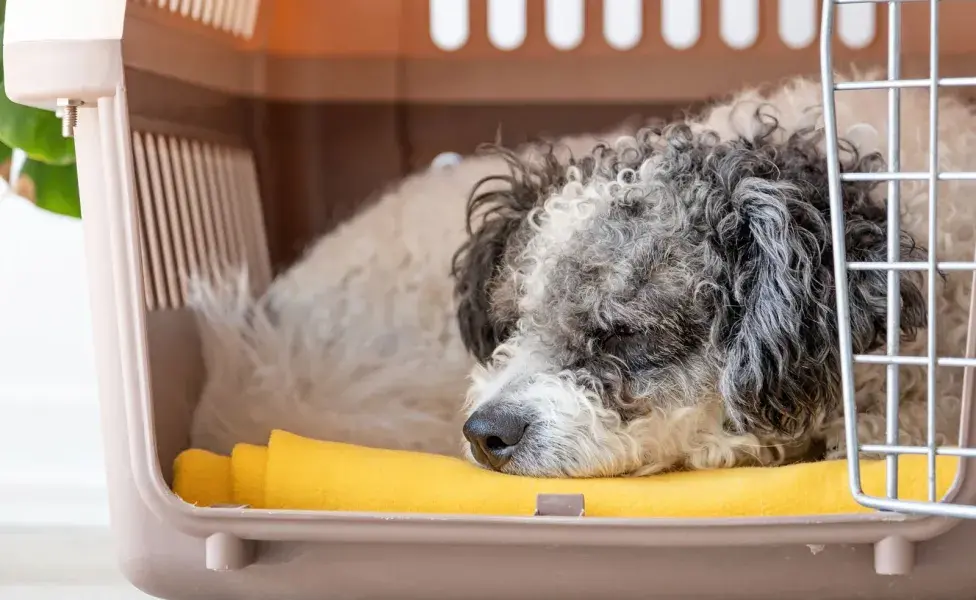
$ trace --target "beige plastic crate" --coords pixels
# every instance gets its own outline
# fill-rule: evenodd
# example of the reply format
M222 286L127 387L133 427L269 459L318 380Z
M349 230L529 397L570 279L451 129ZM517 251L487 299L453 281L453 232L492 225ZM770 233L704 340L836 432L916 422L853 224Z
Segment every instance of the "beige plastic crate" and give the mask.
M660 520L540 517L520 518L256 511L191 507L169 491L171 461L187 444L190 419L204 376L194 324L185 307L185 274L246 261L260 289L312 239L332 228L383 183L428 163L439 151L468 149L493 136L500 120L514 139L535 134L595 130L636 112L663 115L748 84L818 70L819 2L803 0L651 0L640 3L639 36L629 29L610 31L613 18L601 0L526 0L525 31L492 31L485 0L8 0L4 53L7 93L19 102L52 108L58 98L82 99L76 133L113 525L124 573L139 587L162 598L195 599L668 597L959 598L976 590L976 523L885 514L812 518ZM941 39L942 75L971 75L976 57L976 2L944 2ZM875 3L851 11L836 43L837 60L872 66L885 60L885 11ZM927 18L925 3L904 5L904 74L925 73L927 32L910 24ZM468 5L466 36L454 30L432 34L430 6L444 2ZM583 33L546 26L547 3L554 10L576 11ZM969 461L957 483L956 501L976 500L976 467ZM691 6L700 6L700 18L675 26L667 18ZM754 22L722 10L758 6ZM369 177L358 177L365 166L351 157L370 152Z

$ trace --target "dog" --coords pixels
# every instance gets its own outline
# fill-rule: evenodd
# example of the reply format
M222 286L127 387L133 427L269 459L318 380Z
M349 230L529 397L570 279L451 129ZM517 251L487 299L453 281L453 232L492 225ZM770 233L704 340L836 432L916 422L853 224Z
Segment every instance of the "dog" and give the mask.
M236 442L264 443L274 427L316 438L458 455L498 472L545 477L645 475L676 469L710 469L845 457L844 434L828 183L819 81L796 77L770 91L746 90L697 117L664 126L643 126L478 154L453 166L408 176L374 205L321 239L259 298L251 298L245 272L193 286L208 377L193 419L193 446L227 453ZM940 261L971 261L976 241L965 181L938 182L938 239L928 239L928 181L902 181L900 188L899 261L924 261L933 250ZM844 172L884 171L887 167L887 99L885 90L837 92L836 113ZM887 184L842 183L847 260L886 262L888 250ZM887 273L852 270L848 276L851 341L854 354L884 353L887 336ZM935 277L938 356L962 356L967 340L971 275L951 271ZM976 118L967 103L948 97L940 99L939 166L942 171L976 171ZM900 271L900 355L925 356L929 306L927 273ZM854 368L860 444L885 442L885 366L858 363ZM928 170L928 91L907 89L901 91L901 171ZM925 367L900 366L899 444L927 443ZM937 371L936 444L958 443L963 369L945 367Z

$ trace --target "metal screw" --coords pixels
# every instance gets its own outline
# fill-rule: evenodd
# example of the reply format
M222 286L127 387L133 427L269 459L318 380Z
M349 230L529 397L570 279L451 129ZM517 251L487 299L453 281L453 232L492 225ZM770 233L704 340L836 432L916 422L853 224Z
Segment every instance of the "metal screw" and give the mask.
M57 100L57 105L60 109L62 122L62 135L66 138L74 138L74 129L77 124L77 107L85 105L83 101L72 99L62 98Z

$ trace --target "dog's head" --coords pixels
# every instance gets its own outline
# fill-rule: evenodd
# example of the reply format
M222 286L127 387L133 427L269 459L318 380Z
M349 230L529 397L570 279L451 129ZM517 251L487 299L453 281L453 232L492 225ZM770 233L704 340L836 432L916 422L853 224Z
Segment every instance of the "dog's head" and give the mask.
M525 162L506 152L512 171L503 189L473 193L468 215L475 225L453 263L459 299L458 317L465 344L479 361L469 393L465 431L472 457L485 466L509 473L544 476L598 476L689 466L690 444L713 444L709 452L724 453L721 436L749 434L759 439L803 439L839 401L839 364L827 174L820 136L813 131L784 132L773 118L756 113L759 134L727 140L683 124L644 130L568 165L550 156ZM886 209L865 183L844 183L846 257L853 261L885 261L887 252ZM853 271L849 274L850 312L854 353L869 352L885 342L886 278L883 272ZM902 336L912 336L924 323L924 301L917 276L901 277ZM842 166L845 171L873 171L882 163L878 155L862 156L847 145ZM906 233L899 240L903 261L922 254ZM735 458L718 456L713 463L735 462Z

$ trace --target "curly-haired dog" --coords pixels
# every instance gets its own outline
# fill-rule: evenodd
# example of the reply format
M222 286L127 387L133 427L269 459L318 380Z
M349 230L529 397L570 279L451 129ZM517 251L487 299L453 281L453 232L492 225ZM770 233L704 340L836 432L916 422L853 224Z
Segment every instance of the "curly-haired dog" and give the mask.
M487 467L509 473L545 476L644 474L675 468L700 469L842 456L845 451L840 401L833 261L819 83L797 78L766 96L752 90L712 109L701 119L596 139L583 139L470 158L453 168L416 174L336 232L325 237L257 303L248 300L240 283L213 290L201 285L199 298L209 379L195 418L194 444L225 451L236 441L262 442L274 426L316 437L454 453L463 428L465 455ZM900 261L922 260L934 245L940 260L971 261L976 240L965 181L939 183L939 240L927 239L927 182L901 183ZM837 111L844 171L883 170L886 139L885 91L839 93ZM843 184L848 260L887 260L886 185ZM852 340L856 354L883 351L886 337L887 273L857 270L849 275ZM952 171L976 170L976 120L970 107L947 97L940 104L940 169ZM951 273L938 281L938 354L962 356L967 332L969 277ZM884 441L884 367L858 364L856 378L861 443ZM902 354L924 355L927 317L924 275L900 273ZM902 91L902 170L927 169L927 96L924 90ZM900 369L900 443L921 444L926 438L924 368L907 366ZM939 369L938 443L957 439L962 370Z

